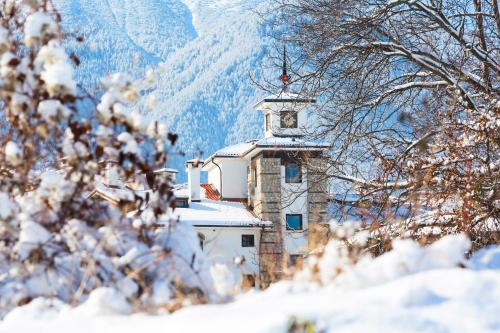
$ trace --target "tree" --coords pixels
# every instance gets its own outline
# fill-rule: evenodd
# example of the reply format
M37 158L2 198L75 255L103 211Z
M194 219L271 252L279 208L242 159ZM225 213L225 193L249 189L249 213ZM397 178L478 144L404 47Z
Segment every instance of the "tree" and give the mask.
M274 23L287 33L280 35L294 61L294 84L302 87L302 91L319 96L318 125L311 133L314 137L329 140L332 144L329 167L329 176L337 193L342 187L346 196L332 198L341 204L362 210L374 225L402 216L409 218L394 232L399 235L411 229L414 236L422 236L425 230L441 234L460 231L467 232L477 244L487 242L484 237L500 227L500 79L500 15L497 1L475 0L347 0L276 0L273 9ZM424 228L438 223L434 229Z
M83 39L61 30L59 13L50 1L1 1L0 6L0 92L4 130L1 140L0 169L0 301L0 316L12 307L28 302L38 296L56 297L66 302L79 303L94 289L101 286L114 288L137 306L165 305L181 293L183 297L191 295L196 302L216 297L194 230L170 217L173 195L169 179L155 177L154 171L166 164L168 148L175 143L176 136L168 133L163 125L157 122L147 123L133 111L133 105L147 86L148 80L135 80L124 74L111 74L103 81L105 90L100 99L86 94L73 77L73 67L80 62L75 54L68 55L63 45L64 40L70 38ZM129 183L139 181L138 174L146 175L151 190L141 195L130 195L117 206L89 196L106 178L106 169L99 166L101 161L115 161L115 175ZM130 203L142 208L137 215L127 214ZM94 105L82 115L82 106Z

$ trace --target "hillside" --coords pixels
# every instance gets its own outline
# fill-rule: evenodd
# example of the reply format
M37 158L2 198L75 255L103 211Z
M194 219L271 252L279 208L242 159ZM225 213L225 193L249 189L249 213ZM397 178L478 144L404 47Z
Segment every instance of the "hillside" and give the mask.
M250 74L258 79L263 76L261 64L267 51L266 46L269 42L265 37L265 30L255 12L260 2L256 1L172 0L109 0L105 1L57 0L56 4L61 12L67 31L83 34L85 41L83 46L73 45L83 61L78 73L87 89L94 90L98 85L98 79L108 72L125 71L140 75L149 66L156 68L160 63L159 78L154 94L157 101L155 108L142 107L141 112L151 119L160 119L180 136L179 145L188 158L192 158L199 148L207 156L224 145L246 140L261 134L260 115L252 110L252 106L261 94L248 78ZM177 154L171 162L173 166L182 169L184 158Z

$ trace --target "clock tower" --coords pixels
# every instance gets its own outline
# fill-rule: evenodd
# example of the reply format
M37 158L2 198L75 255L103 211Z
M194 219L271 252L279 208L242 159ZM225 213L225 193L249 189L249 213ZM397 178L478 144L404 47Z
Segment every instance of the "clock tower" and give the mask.
M286 52L284 49L283 71L279 78L283 84L280 94L268 96L255 105L255 109L264 112L264 126L265 138L276 137L301 137L305 136L308 125L307 107L311 104L317 103L315 99L307 98L295 93L289 92L290 77L287 72L286 57Z

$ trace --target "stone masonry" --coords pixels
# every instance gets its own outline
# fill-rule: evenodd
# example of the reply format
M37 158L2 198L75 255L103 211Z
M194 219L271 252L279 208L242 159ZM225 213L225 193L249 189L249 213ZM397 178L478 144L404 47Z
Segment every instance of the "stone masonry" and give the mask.
M253 160L251 169L256 170L257 178L257 186L248 193L254 193L251 203L255 213L260 219L273 222L273 227L262 231L260 243L260 267L261 279L263 283L267 283L275 279L279 278L282 270L283 252L283 245L281 220L280 197L281 193L280 172L281 162L280 158L266 158L259 156ZM249 186L253 187L254 183L254 171L250 172Z
M310 158L306 160L308 179L308 208L309 230L308 238L309 244L309 248L312 249L326 241L328 229L326 222L327 208L327 181L325 172L326 168L326 162L324 158Z
M261 155L253 158L248 178L249 205L253 208L254 214L260 219L273 222L273 227L262 231L259 250L260 254L260 273L261 283L266 284L280 277L284 266L282 213L281 208L281 157L265 157ZM310 158L302 160L307 169L308 187L308 214L309 228L308 233L309 247L313 248L326 238L325 218L327 206L325 171L325 161L320 158Z

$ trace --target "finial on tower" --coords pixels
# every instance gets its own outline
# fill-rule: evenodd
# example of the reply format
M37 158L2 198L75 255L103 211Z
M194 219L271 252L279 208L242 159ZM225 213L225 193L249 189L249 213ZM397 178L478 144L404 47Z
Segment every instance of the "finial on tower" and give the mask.
M289 84L290 77L287 73L286 51L286 46L284 44L283 51L283 59L282 74L280 75L280 79L283 83L284 86L283 89L285 91L287 90L288 82Z

